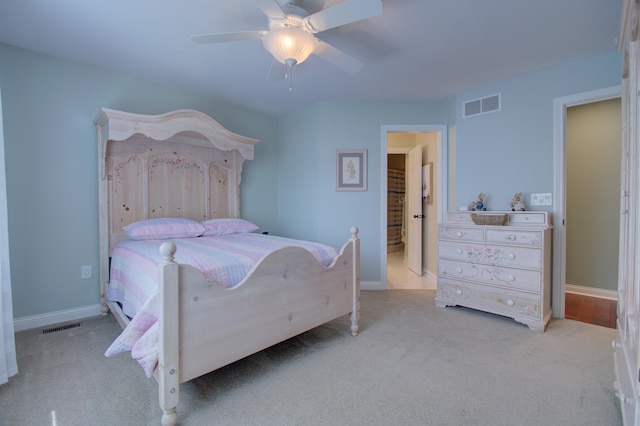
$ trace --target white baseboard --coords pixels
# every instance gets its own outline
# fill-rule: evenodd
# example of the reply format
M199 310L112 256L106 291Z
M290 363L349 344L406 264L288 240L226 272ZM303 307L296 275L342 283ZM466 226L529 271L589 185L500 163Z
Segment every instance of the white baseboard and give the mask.
M577 294L587 296L613 300L617 301L618 297L617 291L611 290L602 289L590 287L567 284L565 286L565 292L570 293Z
M72 309L24 317L14 319L14 331L17 332L46 326L93 317L101 315L102 313L100 304L96 304Z
M361 281L361 290L387 290L386 285L379 281Z

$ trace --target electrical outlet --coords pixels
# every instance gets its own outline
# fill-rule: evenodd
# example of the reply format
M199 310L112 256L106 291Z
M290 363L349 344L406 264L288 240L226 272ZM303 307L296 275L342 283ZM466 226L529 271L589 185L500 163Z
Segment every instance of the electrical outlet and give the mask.
M552 205L552 194L550 193L532 193L531 196L531 205L534 206L543 206Z
M81 268L81 279L88 279L92 277L92 266L90 265L82 265Z

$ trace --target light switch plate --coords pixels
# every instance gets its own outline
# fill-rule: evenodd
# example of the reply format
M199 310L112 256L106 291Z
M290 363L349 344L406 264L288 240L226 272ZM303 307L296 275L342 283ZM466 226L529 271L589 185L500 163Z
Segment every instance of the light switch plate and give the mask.
M532 193L531 196L531 205L534 206L539 206L552 205L552 194L550 193Z
M87 279L92 277L92 269L91 265L82 265L81 268L81 279Z

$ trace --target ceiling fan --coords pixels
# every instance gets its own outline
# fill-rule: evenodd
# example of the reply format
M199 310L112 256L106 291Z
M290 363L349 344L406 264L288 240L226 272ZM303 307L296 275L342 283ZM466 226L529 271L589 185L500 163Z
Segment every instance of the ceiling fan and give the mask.
M255 2L269 19L269 29L226 33L194 35L190 37L194 42L202 44L261 39L266 50L270 52L274 58L269 75L269 80L278 80L289 77L289 90L292 90L291 83L292 68L307 59L310 54L316 55L349 73L357 73L364 64L351 56L314 36L316 34L334 28L377 16L382 13L382 0L347 0L312 14L308 13L300 4L300 0L255 0Z

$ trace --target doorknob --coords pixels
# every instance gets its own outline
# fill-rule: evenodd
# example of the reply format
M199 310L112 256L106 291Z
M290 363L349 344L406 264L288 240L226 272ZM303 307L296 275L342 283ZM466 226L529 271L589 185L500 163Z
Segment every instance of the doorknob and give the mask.
M420 215L415 214L414 216L413 214L413 218L425 218L425 215L424 214L420 214Z

